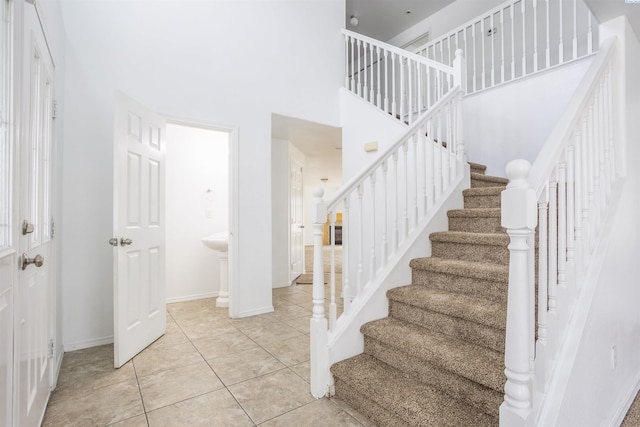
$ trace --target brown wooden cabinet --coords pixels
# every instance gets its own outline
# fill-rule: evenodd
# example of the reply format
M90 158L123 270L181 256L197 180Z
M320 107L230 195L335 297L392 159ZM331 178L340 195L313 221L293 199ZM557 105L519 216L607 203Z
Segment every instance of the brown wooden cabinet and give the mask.
M342 213L336 213L335 234L336 240L336 244L342 244ZM330 245L330 215L327 215L327 220L323 227L323 245Z

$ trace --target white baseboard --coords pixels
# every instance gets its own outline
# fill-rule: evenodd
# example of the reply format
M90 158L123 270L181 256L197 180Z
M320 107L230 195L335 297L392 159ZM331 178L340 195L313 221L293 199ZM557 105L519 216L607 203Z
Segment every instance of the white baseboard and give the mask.
M640 375L638 375L630 388L627 393L626 397L621 403L614 414L613 421L609 426L616 427L621 425L635 398L637 394L640 390Z
M102 345L111 344L114 342L114 338L113 335L108 336L70 343L63 344L63 352L68 352L88 348L94 347Z
M218 292L211 292L209 293L199 294L176 297L168 298L167 297L166 302L167 304L179 302L191 301L194 300L210 298L214 298L218 296Z
M268 306L261 308L255 309L247 311L241 312L238 317L241 318L264 314L273 312L274 310L273 306L271 305L272 306Z
M291 282L282 282L280 283L274 283L272 286L273 289L280 288L282 288L287 287L291 285Z

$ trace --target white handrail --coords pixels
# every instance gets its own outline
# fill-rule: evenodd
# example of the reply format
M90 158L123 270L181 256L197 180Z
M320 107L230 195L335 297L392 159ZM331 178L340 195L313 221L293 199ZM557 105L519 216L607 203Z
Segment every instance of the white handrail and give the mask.
M593 53L593 47L598 45L594 35L593 16L583 0L509 0L413 51L418 54L445 64L452 64L455 50L462 48L467 54L467 95L570 62Z
M313 315L310 328L311 352L311 392L317 398L324 396L330 383L329 364L329 335L335 330L340 308L343 316L350 314L351 304L375 286L378 272L388 267L396 254L400 253L403 243L410 240L423 227L437 205L452 186L456 185L464 171L463 165L465 161L461 103L463 93L459 85L441 97L426 113L418 117L402 136L374 162L338 190L327 204L322 198L322 190L316 192L312 210L314 237ZM331 253L329 283L329 320L325 316L325 297L322 234L327 221L329 225ZM335 233L338 214L342 215L342 239L343 249L341 294L336 291L335 247ZM341 295L343 304L336 301Z
M348 30L343 30L345 41L345 88L395 118L409 124L435 103L456 84L454 68L413 53Z
M617 179L616 161L619 156L619 139L615 136L613 106L617 97L613 77L615 39L604 42L564 113L534 162L531 177L527 183L531 166L524 160L513 161L506 167L510 183L502 195L502 223L511 237L509 282L505 352L506 377L505 398L500 410L500 424L517 427L530 425L554 373L554 366L586 274L599 242L613 187ZM537 263L534 231L537 227L538 235ZM538 292L536 309L536 288Z

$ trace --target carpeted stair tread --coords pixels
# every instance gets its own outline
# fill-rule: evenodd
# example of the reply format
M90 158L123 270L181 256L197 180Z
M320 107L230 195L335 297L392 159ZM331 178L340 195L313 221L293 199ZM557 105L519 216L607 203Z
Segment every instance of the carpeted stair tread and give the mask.
M415 357L496 391L503 391L504 381L504 355L496 351L483 347L406 322L390 318L384 318L364 324L361 328L361 332L365 335L365 341L369 338L380 342L387 346L395 348L410 356ZM402 337L401 341L398 337Z
M468 208L466 209L458 209L448 210L447 214L449 218L457 217L466 218L492 217L501 218L501 208Z
M483 263L508 264L509 256L507 247L509 243L509 236L505 233L481 233L458 231L447 231L445 232L435 232L430 235L430 239L432 243L432 256L441 258L456 259Z
M422 309L444 314L502 330L506 329L506 308L504 304L477 297L454 293L418 285L408 285L388 290L386 295L390 300L397 301Z
M462 244L474 244L496 246L507 246L510 240L508 234L488 233L474 233L454 231L445 231L443 232L435 232L430 234L430 240L433 242L457 243Z
M499 208L501 205L501 193L507 187L501 186L497 187L476 187L463 190L464 208Z
M480 427L497 425L497 419L477 410L462 402L404 375L399 371L365 354L334 364L331 369L336 379L336 394L347 402L352 404L363 412L372 411L371 418L382 425L398 425L395 420L400 419L408 426L425 426L444 427L475 426ZM393 416L377 414L382 410L392 413ZM369 401L374 404L363 408L357 407L368 405ZM392 424L387 424L386 419Z
M486 165L481 164L472 162L468 162L470 169L472 173L485 174L487 167Z
M429 270L441 273L448 273L464 277L508 283L508 266L493 264L488 264L477 265L480 263L458 260L445 259L434 257L426 257L422 258L415 258L410 261L410 266L412 269Z
M474 187L473 181L476 181L476 186L505 186L509 183L508 179L474 172L471 172L472 187Z

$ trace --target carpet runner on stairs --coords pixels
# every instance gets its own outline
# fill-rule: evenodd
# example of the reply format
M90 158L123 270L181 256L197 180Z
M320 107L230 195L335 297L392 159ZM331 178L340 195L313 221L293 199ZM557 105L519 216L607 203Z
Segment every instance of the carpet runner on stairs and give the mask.
M449 231L431 234L432 257L411 260L412 284L388 290L389 317L364 324L361 329L365 339L364 353L333 365L331 371L334 377L336 395L381 426L497 426L499 407L503 399L504 375L504 350L508 272L508 237L500 225L500 194L507 184L507 179L485 175L486 166L471 163L471 188L464 191L464 209L449 211Z

